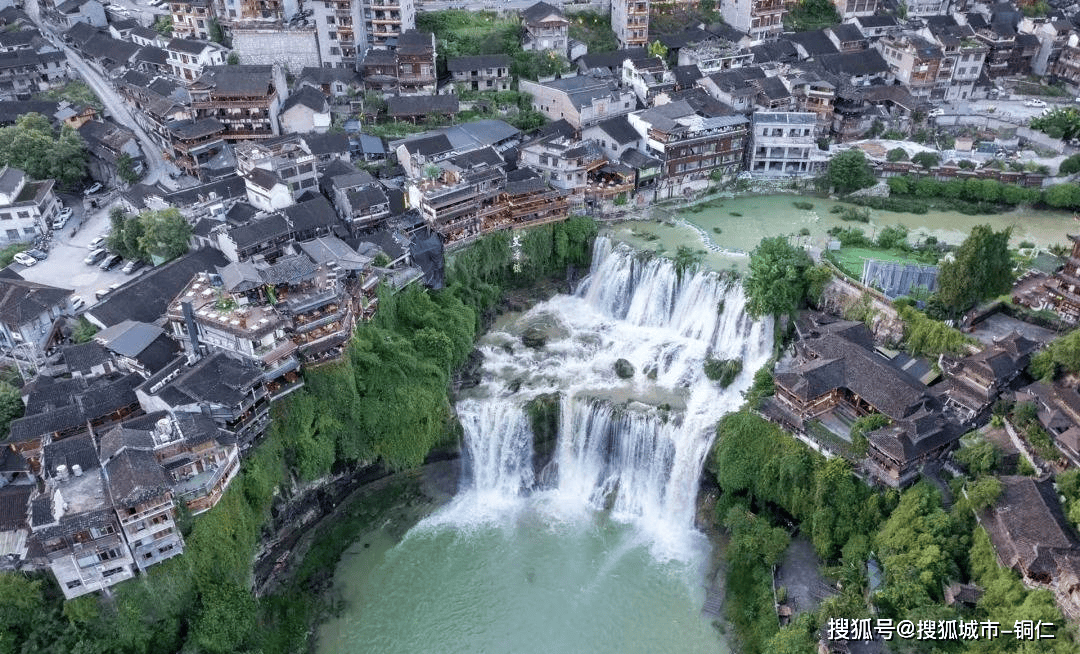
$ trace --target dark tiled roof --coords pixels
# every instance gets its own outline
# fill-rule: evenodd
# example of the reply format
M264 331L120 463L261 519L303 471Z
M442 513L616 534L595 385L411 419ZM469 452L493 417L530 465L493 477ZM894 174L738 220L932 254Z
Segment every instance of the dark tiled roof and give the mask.
M459 109L459 101L456 95L438 95L434 96L397 96L391 97L387 100L388 116L422 116L432 113L444 114L449 113L457 113Z
M816 30L814 31L793 33L783 35L783 39L788 40L802 47L810 58L828 54L834 54L839 51L836 47L829 39L823 30Z
M321 85L336 82L340 82L346 84L360 84L359 75L355 69L350 68L303 67L299 79L302 81L307 81Z
M262 381L262 372L251 363L231 358L224 354L216 353L202 359L195 366L184 371L161 392L162 398L166 397L166 388L175 391L172 396L184 404L195 404L203 402L229 407L240 405L248 398L250 389Z
M274 172L260 168L253 168L244 176L247 180L257 187L266 190L270 190L279 185L285 185L285 182Z
M322 92L311 86L305 85L302 88L290 95L288 99L284 102L281 108L282 113L298 105L304 106L315 112L320 112L328 110L328 101Z
M56 440L43 447L42 460L42 466L49 476L54 475L58 465L66 465L70 475L74 465L79 465L85 473L98 469L100 465L99 455L94 443L94 438L87 432Z
M544 19L553 14L562 19L566 20L562 10L545 2L539 2L523 10L521 14L523 22L536 22Z
M640 135L630 124L626 116L619 116L599 122L597 126L617 143L623 145L636 142L640 139Z
M214 440L224 444L230 442L232 438L228 433L220 430L211 418L202 413L188 412L176 412L174 415L175 421L186 443L193 446Z
M700 80L703 76L700 70L696 64L675 66L673 72L678 86L682 88L692 87L699 78Z
M351 190L347 192L347 197L350 207L355 211L365 211L375 206L382 205L387 203L387 197L380 185L368 185L356 190Z
M213 46L207 42L184 38L173 38L168 42L167 49L188 54L197 55L202 53L206 49Z
M12 124L22 115L29 113L37 113L42 115L51 120L53 116L58 110L58 103L54 101L47 101L31 100L27 101L9 100L4 101L0 101L0 124Z
M30 497L35 489L34 485L8 485L0 488L0 531L13 531L27 526L30 508Z
M282 214L273 214L264 218L256 220L229 230L229 236L237 246L241 250L279 238L287 236L291 230L288 222Z
M313 199L287 207L283 211L290 223L294 233L300 233L320 229L329 228L338 222L338 218L333 207L325 197L319 195Z
M106 349L95 341L62 347L62 356L69 371L89 372L92 368L109 362L110 358Z
M879 28L899 25L895 17L883 15L875 15L873 16L860 16L856 18L862 26L872 28Z
M436 135L427 136L408 140L403 144L407 151L413 154L417 154L429 157L432 155L439 154L453 150L452 145L445 134L434 134Z
M876 74L888 73L890 69L878 50L871 49L862 51L831 55L826 55L819 58L825 69L835 74L862 76Z
M106 464L105 471L111 496L116 506L133 506L163 495L169 491L171 481L151 451L133 450L126 449Z
M244 180L237 176L230 176L223 179L205 184L176 191L165 195L164 200L173 207L184 208L195 203L207 201L213 196L219 199L238 199L247 197Z
M348 153L350 146L349 139L346 134L338 132L327 132L320 134L314 133L304 134L302 137L312 154L317 155Z
M579 63L587 69L600 68L605 68L610 69L620 67L625 59L637 59L648 56L647 48L640 47L638 48L631 48L601 53L588 53L580 58Z
M266 283L274 286L283 285L295 285L306 280L312 279L317 270L315 264L305 255L298 254L280 257L274 264L259 269L259 273Z
M826 29L831 32L841 43L859 41L865 40L862 34L853 24L846 23L832 26Z
M1057 494L1049 480L1041 481L1021 476L999 477L1002 489L998 502L988 513L988 520L983 521L1000 558L1010 567L1018 565L1031 574L1045 574L1052 577L1058 572L1053 562L1054 554L1069 552L1075 554L1079 551L1076 539L1063 513Z
M191 88L202 89L213 88L217 95L225 96L234 95L259 95L270 92L272 84L272 65L222 65L205 67L202 76L193 84Z
M164 315L168 304L192 278L196 272L201 272L226 263L225 256L217 250L204 248L184 255L175 260L152 269L107 295L101 302L92 306L87 312L98 322L106 326L111 326L130 319L140 322L154 323Z
M457 57L447 59L447 67L450 72L465 72L493 68L509 68L512 62L509 55L501 54L484 55Z
M36 319L42 314L64 304L72 293L71 289L63 289L25 280L7 279L0 279L0 320L11 327L16 328Z

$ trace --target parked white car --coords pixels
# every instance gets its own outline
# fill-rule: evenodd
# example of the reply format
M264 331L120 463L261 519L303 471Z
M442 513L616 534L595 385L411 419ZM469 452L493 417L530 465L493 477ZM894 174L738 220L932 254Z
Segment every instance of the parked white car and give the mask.
M929 113L929 117L939 117L944 115L945 111L944 109L939 107L939 108L932 109Z
M1047 107L1047 103L1045 101L1038 99L1030 99L1025 101L1024 105L1030 107L1042 108Z
M14 261L24 266L29 267L34 265L37 263L37 259L23 252L19 252L14 255Z

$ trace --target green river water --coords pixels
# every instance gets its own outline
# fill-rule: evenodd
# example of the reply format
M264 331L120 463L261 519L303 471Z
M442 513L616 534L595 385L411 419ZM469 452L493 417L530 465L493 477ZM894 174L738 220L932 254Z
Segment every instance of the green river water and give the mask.
M983 216L972 216L954 212L929 211L926 215L871 210L871 223L845 222L829 210L840 202L831 200L793 195L773 195L720 200L719 205L696 212L678 208L662 209L658 213L700 228L700 232L688 226L647 221L630 221L618 224L615 229L618 238L642 249L671 253L681 244L708 250L702 243L701 231L714 245L730 252L709 251L705 262L715 269L744 268L749 263L746 254L764 237L797 233L803 228L810 230L810 235L803 238L815 246L824 247L828 239L826 231L835 226L861 228L870 236L885 226L900 224L909 228L911 242L932 235L945 243L959 244L974 225L989 224L996 230L1013 227L1012 238L1014 245L1029 240L1042 248L1055 243L1067 244L1065 234L1080 232L1080 226L1071 213L1025 209ZM804 210L794 207L794 201L811 201L814 209Z
M400 538L396 530L378 529L364 536L344 556L334 579L344 602L342 614L319 627L319 653L604 654L728 652L724 637L701 613L708 544L702 536L699 555L675 561L656 558L636 527L613 520L604 511L587 511L570 519L549 515L540 499L523 502L500 520L475 522L438 518L454 507L444 507ZM765 236L796 233L807 227L810 245L825 246L827 230L834 225L862 227L868 234L897 222L910 228L913 241L930 234L945 242L959 243L974 224L989 223L997 229L1012 225L1014 242L1030 240L1041 246L1064 242L1067 231L1080 231L1071 214L1027 210L989 216L970 216L941 212L918 215L873 211L870 224L844 223L828 210L836 203L811 197L812 211L795 208L796 195L736 198L700 212L670 211L671 217L685 224L633 221L615 225L615 237L643 249L672 253L680 244L710 250L706 263L716 270L746 267L746 254Z
M424 525L414 528L399 545L366 538L367 549L358 544L347 553L337 571L347 608L342 616L321 626L318 651L324 653L418 654L422 653L459 654L591 654L722 653L728 651L718 631L701 616L704 549L697 563L656 561L634 527L613 521L599 513L573 521L554 521L535 505L502 522L463 527L459 524Z

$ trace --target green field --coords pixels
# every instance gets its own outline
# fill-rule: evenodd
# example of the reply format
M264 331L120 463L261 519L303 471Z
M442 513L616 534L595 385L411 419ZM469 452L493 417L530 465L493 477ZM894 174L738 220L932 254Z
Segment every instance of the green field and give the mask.
M837 264L847 273L857 279L861 279L863 270L863 262L867 259L874 259L884 261L921 264L919 265L934 265L926 261L921 261L912 254L895 250L885 250L870 248L853 248L843 248L833 252Z

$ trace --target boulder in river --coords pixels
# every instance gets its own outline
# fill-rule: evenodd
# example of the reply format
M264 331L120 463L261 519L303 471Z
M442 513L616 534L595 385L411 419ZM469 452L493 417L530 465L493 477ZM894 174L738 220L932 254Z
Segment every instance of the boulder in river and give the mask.
M623 379L633 378L635 370L632 364L628 360L621 358L615 362L614 367L617 376Z

